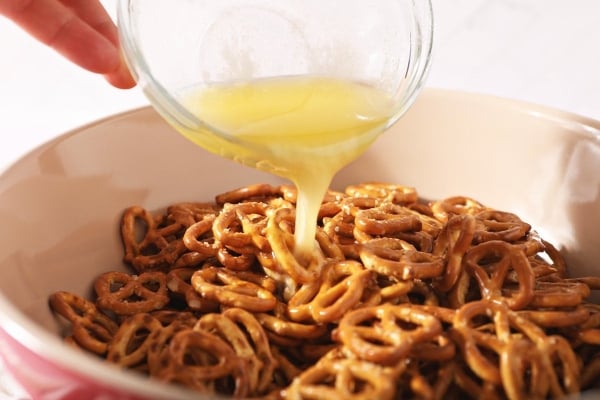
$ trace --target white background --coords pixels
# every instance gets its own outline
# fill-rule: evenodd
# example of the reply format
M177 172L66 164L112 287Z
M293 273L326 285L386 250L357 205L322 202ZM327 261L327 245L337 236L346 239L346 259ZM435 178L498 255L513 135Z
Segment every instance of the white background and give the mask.
M433 0L436 26L433 65L426 85L496 95L545 105L600 120L600 1L592 0ZM0 17L0 170L36 146L68 130L109 115L147 104L139 88L125 91L112 88L100 77L82 70L59 57L53 51L39 44L7 20ZM117 0L104 0L105 7L114 15Z
M490 94L544 105L600 120L600 0L433 0L436 26L433 64L427 86ZM100 77L79 69L29 37L10 22L0 17L0 171L35 147L60 134L103 117L147 104L139 88L125 91L112 88ZM8 377L2 374L0 365L0 399L7 398ZM104 0L105 7L114 15L116 0Z

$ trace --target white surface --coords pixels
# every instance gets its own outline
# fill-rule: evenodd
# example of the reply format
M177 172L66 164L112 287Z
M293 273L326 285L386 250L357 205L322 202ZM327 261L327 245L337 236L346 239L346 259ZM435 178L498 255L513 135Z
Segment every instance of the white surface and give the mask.
M434 58L427 85L491 94L543 104L600 120L600 2L592 0L433 0L436 24ZM72 65L32 39L7 20L0 18L0 170L34 147L61 133L91 121L148 103L139 89L124 91L112 88L101 78ZM105 7L114 14L117 0L104 0Z

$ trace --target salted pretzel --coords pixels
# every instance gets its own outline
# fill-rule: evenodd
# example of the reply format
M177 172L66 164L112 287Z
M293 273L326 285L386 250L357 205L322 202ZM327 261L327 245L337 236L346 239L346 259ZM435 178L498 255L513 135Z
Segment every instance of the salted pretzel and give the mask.
M351 261L331 262L323 269L322 278L318 292L309 304L310 312L313 320L319 324L329 323L338 321L347 312L360 304L369 287L373 284L374 276L373 271L364 268L360 263L350 260Z
M74 341L83 348L95 354L103 355L107 353L109 343L118 329L118 325L111 319L96 307L94 303L87 300L82 297L63 291L52 293L49 298L49 304L52 310L57 314L63 317L71 323L71 334Z
M164 269L175 262L179 256L185 252L185 246L182 241L178 240L170 241L157 230L154 216L147 210L139 206L131 206L124 211L121 221L121 236L124 247L124 253L123 260L132 266L137 272L141 272L149 270Z
M286 399L298 400L310 398L319 399L358 399L363 400L378 399L385 400L394 398L395 389L393 383L395 372L391 369L362 360L340 359L331 360L327 359L319 362L299 375L286 390Z
M163 308L169 303L170 299L167 291L166 276L163 272L155 271L149 271L134 275L117 271L104 273L95 280L94 288L97 298L96 302L99 308L113 312L119 315L130 315L158 310Z
M49 297L50 308L68 324L62 327L67 344L160 381L177 383L206 395L280 400L286 398L424 398L431 399L460 398L511 399L568 397L579 391L600 387L600 306L590 303L592 291L600 290L600 277L570 277L567 264L560 251L517 215L485 206L471 197L459 196L430 201L422 200L414 188L382 182L369 182L328 190L320 205L313 251L302 255L295 247L296 204L298 193L293 185L257 184L217 194L212 202L177 202L153 213L137 205L124 210L121 221L123 260L133 269L129 272L107 272L94 279L94 301L66 292L57 292Z
M506 368L513 368L503 366L502 362L510 362L516 356L506 353L512 350L511 343L515 340L527 340L531 345L529 353L533 354L530 363L531 370L545 375L541 379L548 383L547 390L549 394L556 398L579 391L579 380L580 368L573 350L565 339L560 336L549 336L538 326L530 321L520 317L505 304L483 300L466 304L457 312L454 322L454 329L458 336L464 358L473 372L486 381L499 385L504 385L504 390L517 392L524 389L519 382L513 379L520 379L515 375L508 381L506 375ZM493 320L493 328L489 330L476 329L482 322L474 322L483 317ZM490 351L496 353L500 363L484 355ZM480 348L486 348L485 352L481 352ZM513 384L517 387L508 387Z
M254 312L264 312L274 309L277 303L277 300L272 291L274 285L265 277L250 278L251 275L246 275L245 279L241 279L235 274L227 269L211 266L207 266L194 272L191 278L191 285L202 297L210 301L216 301L226 306L233 307L237 307ZM261 283L256 283L258 278Z
M214 238L212 235L213 224L216 218L215 214L207 214L202 216L200 220L192 223L185 231L182 238L185 247L190 251L198 254L198 258L202 257L200 261L215 256L217 252L217 248L214 244Z
M514 214L497 210L487 209L475 214L477 224L474 235L473 242L478 243L493 240L501 240L512 243L524 238L531 228L531 225L522 221L519 217Z
M435 282L436 289L445 292L449 291L457 282L463 269L463 259L465 254L471 246L475 232L476 221L473 216L467 214L463 215L455 215L450 217L437 237L433 251L435 255L442 256L447 260L445 270L442 277Z
M222 206L228 203L239 203L249 201L258 201L282 195L281 194L281 187L267 184L254 184L222 193L215 196L215 200L217 204Z
M216 334L230 344L238 356L246 360L249 380L249 392L253 394L266 394L272 382L272 376L277 366L277 362L271 351L266 333L256 318L251 313L239 308L231 308L226 310L221 314L209 313L200 318L194 327L195 330L205 330Z
M195 290L191 283L191 279L193 275L198 269L188 267L186 268L174 268L170 270L166 277L166 285L170 292L183 298L188 308L193 311L208 312L213 312L219 310L219 303L213 300L210 300L202 296L199 292Z
M385 304L378 306L367 307L354 310L346 314L341 320L337 329L336 336L342 344L351 350L358 358L383 365L393 364L409 354L414 344L430 341L442 332L441 322L435 317L428 313L410 306ZM414 325L414 329L403 329L399 323L406 323ZM374 320L377 321L365 327L365 322Z
M138 313L131 316L121 323L118 329L109 344L106 358L107 360L123 367L128 367L133 368L147 361L149 349L157 344L152 339L152 333L159 331L163 328L161 323L149 313Z
M506 302L510 308L515 310L524 308L531 302L534 297L535 277L524 253L521 248L513 246L509 243L499 240L491 240L479 244L468 250L464 257L464 264L466 272L477 280L482 298ZM517 288L508 293L504 292L507 276L510 270L514 271L518 278Z
M414 188L405 186L380 182L369 182L360 184L347 186L345 190L346 194L352 197L365 198L373 198L390 202L396 204L400 204L404 205L417 202L418 198L417 192Z
M432 202L431 207L434 216L439 220L445 223L451 215L461 215L468 214L473 215L487 208L478 201L467 196L454 196Z
M315 257L307 261L303 260L299 260L293 252L294 242L294 235L284 229L279 223L292 217L292 210L286 208L282 208L275 211L267 223L266 235L278 264L293 280L299 283L308 283L316 280L320 274L321 262L321 257ZM308 265L304 265L303 262L308 262Z
M166 213L164 215L164 219L173 223L181 226L186 229L195 223L200 221L209 215L215 215L219 212L219 208L215 203L207 202L182 202L173 204L167 207Z
M361 260L367 269L371 269L382 275L394 277L401 280L412 279L420 279L438 277L442 272L444 268L443 260L439 257L433 254L416 250L411 244L401 239L389 238L383 238L378 240L376 239L361 244L359 252Z
M176 333L170 342L165 363L155 376L159 380L183 384L200 392L212 394L231 395L238 398L245 397L249 393L248 380L248 373L245 368L246 364L243 359L237 355L232 347L216 335L201 330L187 329ZM214 383L221 379L232 379L232 386L216 387Z
M399 232L418 231L422 228L421 219L408 209L389 203L385 203L378 207L365 210L361 210L356 213L354 222L355 226L354 236L360 241L368 240L374 237L391 236Z

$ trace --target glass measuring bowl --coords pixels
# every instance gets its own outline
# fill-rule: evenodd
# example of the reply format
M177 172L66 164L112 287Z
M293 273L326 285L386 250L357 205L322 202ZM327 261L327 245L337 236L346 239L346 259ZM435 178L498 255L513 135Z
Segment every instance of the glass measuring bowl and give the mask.
M375 138L398 119L409 108L422 86L430 64L433 33L431 0L349 0L342 2L315 0L194 0L172 2L157 0L120 0L118 8L119 29L126 59L134 76L156 110L177 130L189 139L209 151L242 163L292 180L298 189L298 212L306 218L296 225L298 243L306 244L314 235L315 199L321 199L334 174L364 151Z

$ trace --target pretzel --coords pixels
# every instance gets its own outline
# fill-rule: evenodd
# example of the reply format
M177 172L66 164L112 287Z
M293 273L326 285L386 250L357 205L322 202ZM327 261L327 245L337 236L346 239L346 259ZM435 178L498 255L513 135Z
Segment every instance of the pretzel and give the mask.
M215 215L219 212L219 208L216 204L207 202L183 202L170 205L166 211L165 218L169 221L173 221L173 223L178 224L187 229L195 223L200 221L210 215Z
M148 347L147 354L148 374L153 377L158 376L168 363L169 355L169 346L172 339L178 332L192 329L198 319L190 313L175 311L156 311L149 314L161 324L162 328L154 330L148 334L147 341L152 344Z
M282 269L295 281L299 283L307 283L316 280L320 272L321 265L319 257L315 257L308 261L308 265L302 265L302 260L298 260L293 252L293 235L281 228L280 221L291 217L291 209L282 208L275 211L269 220L267 226L266 235L267 239L271 245L275 258Z
M358 360L342 359L332 361L328 360L320 362L308 369L298 376L286 390L286 399L305 399L309 398L322 399L378 399L385 400L394 398L393 372L389 369L364 361Z
M386 203L378 207L359 211L355 214L355 227L354 236L361 241L368 240L376 236L392 236L397 232L418 231L422 228L421 220L413 213L405 208L390 203Z
M109 343L118 329L117 324L97 308L95 304L79 296L63 291L52 293L49 298L49 304L52 310L57 314L62 316L71 323L71 334L73 339L79 346L96 354L103 355L107 353Z
M276 312L275 314L261 313L257 313L255 316L272 339L274 337L282 338L301 339L305 340L322 338L328 331L327 326L308 323L302 323L293 321L285 316L285 314L281 312ZM297 343L293 340L288 342L284 341L282 343L283 345Z
M185 246L188 250L196 253L204 259L207 259L216 255L217 250L214 244L214 239L212 236L212 229L216 216L212 214L206 214L198 221L193 223L186 229L182 239ZM211 234L207 240L202 238L208 234L207 233Z
M97 298L96 302L99 308L111 311L119 315L131 315L161 309L170 302L170 298L167 291L166 280L166 275L158 271L152 271L144 272L138 275L132 275L122 272L115 271L105 273L99 276L95 281L94 288Z
M411 393L402 393L401 398L416 398L442 400L448 395L450 387L454 379L455 362L444 362L440 363L428 361L424 362L417 360L411 360L404 372L399 378L402 382L399 386L404 387Z
M156 378L166 382L174 382L183 384L200 392L212 394L231 395L235 397L244 397L249 393L248 378L244 360L235 354L234 350L229 345L216 335L202 331L189 329L180 331L173 336L168 348L168 355L166 363L157 373ZM215 386L213 382L230 377L233 382L233 387L225 387Z
M256 247L254 244L252 236L242 230L243 226L241 222L242 218L251 214L260 216L264 219L266 211L266 205L258 202L247 202L238 204L226 204L221 212L216 218L213 225L213 231L215 239L219 244L240 254L252 254L256 252Z
M562 280L558 282L548 282L540 281L536 282L534 292L530 305L533 307L541 307L545 308L552 307L567 307L580 305L590 294L590 289L584 282Z
M326 323L336 322L348 311L358 306L362 298L366 288L370 285L374 277L373 271L367 270L359 263L355 261L348 261L346 262L337 262L328 264L323 271L323 279L319 291L311 302L310 307L311 315L314 321L321 324Z
M488 399L561 398L597 385L600 374L600 306L588 302L592 290L600 290L600 277L570 277L562 254L515 214L490 208L469 197L459 196L424 202L413 188L381 182L370 182L327 191L322 201L317 220L314 250L305 254L295 247L295 218L298 193L293 185L251 185L217 195L214 202L175 203L154 214L139 206L128 207L122 215L123 260L133 268L129 273L111 272L98 276L94 282L95 302L62 291L50 296L50 307L71 325L64 331L66 344L97 354L119 366L144 373L153 379L177 383L207 395L273 399L324 396L350 398L484 398Z
M174 262L186 250L184 245L180 240L169 241L156 230L156 224L153 216L145 209L139 206L131 206L124 211L121 221L121 236L124 246L124 261L131 265L139 272L148 270L163 269ZM137 236L142 230L141 241Z
M273 186L268 184L255 184L222 193L215 196L215 200L217 204L222 205L229 203L240 203L248 201L255 201L278 196L281 194L281 188L277 186Z
M547 336L539 326L521 317L503 304L483 300L465 305L457 312L454 322L455 332L459 333L464 358L474 373L483 379L498 385L503 385L507 390L506 369L511 367L503 367L502 362L509 362L515 356L507 353L513 348L509 346L513 340L524 339L536 347L528 353L538 352L531 360L537 364L530 367L538 373L544 373L542 379L548 383L548 391L554 398L559 398L571 393L579 392L579 365L572 349L566 340L560 336ZM493 319L493 331L477 330L474 323L480 315ZM482 352L477 349L481 346L498 354L499 364L484 356ZM511 388L517 391L523 389L518 381L510 381L517 386ZM513 375L512 380L519 378ZM520 334L514 333L516 329Z
M479 243L492 240L502 240L508 242L515 242L525 237L532 227L514 214L497 210L485 209L474 215L478 223L473 239L474 243Z
M371 269L382 275L394 277L403 280L414 278L419 279L431 278L439 276L443 270L444 264L441 258L429 253L418 251L410 244L400 239L386 238L362 243L359 252L361 260L367 269Z
M500 366L503 379L503 387L509 399L547 398L549 393L550 387L543 370L543 364L540 353L533 343L527 340L521 339L515 339L508 342L505 349L502 353L500 360Z
M475 233L475 218L467 214L465 215L457 215L450 217L448 221L437 237L433 251L433 254L444 257L447 261L445 270L442 278L438 280L435 284L436 289L446 292L450 290L457 282L462 271L462 262L465 254L470 247Z
M163 328L162 324L149 313L138 313L131 316L121 323L117 331L108 345L107 360L123 367L134 367L146 361L149 348L155 344L151 339L152 333L160 330Z
M212 301L202 297L201 294L196 291L191 284L191 279L194 273L198 269L192 268L175 268L170 270L166 277L166 285L171 293L183 296L187 306L190 310L204 312L212 312L218 310L219 306L219 302Z
M348 313L342 318L337 329L337 335L340 341L361 359L385 365L393 364L409 354L414 344L429 341L441 333L442 329L440 321L430 314L409 306L395 305L382 305L371 307L359 308ZM402 322L415 325L414 329L406 330L398 325ZM362 325L366 322L373 320L377 321L367 326Z
M464 257L465 270L477 280L482 298L505 301L511 309L520 309L526 307L534 297L535 276L522 249L500 240L492 240L478 244L468 250ZM507 293L503 292L507 275L512 268L518 277L518 288Z
M402 205L414 203L419 199L416 191L414 188L400 185L383 183L381 182L369 182L360 184L347 186L345 190L346 194L352 197L362 197L379 199Z
M432 202L431 207L433 213L436 218L445 223L451 215L461 215L468 214L473 215L485 209L486 207L476 200L466 196L456 196Z
M276 363L272 355L266 334L261 326L251 313L239 308L231 308L220 314L212 313L203 315L194 326L194 330L206 331L218 336L231 346L239 357L244 360L248 378L248 391L252 394L264 394L270 385L272 374L275 369Z
M271 290L271 287L266 288L247 279L241 279L231 272L224 268L208 266L194 272L191 278L191 284L196 291L204 298L210 301L216 301L226 306L243 308L243 309L255 312L262 312L272 310L276 305L277 301Z
M571 309L544 309L540 311L535 309L529 310L527 309L518 311L518 314L526 319L535 323L539 326L545 328L570 327L582 324L589 320L590 314L589 310L582 306L577 306Z

